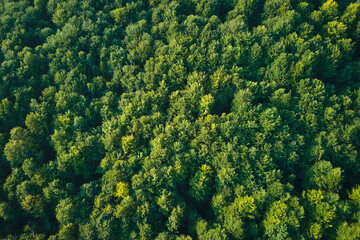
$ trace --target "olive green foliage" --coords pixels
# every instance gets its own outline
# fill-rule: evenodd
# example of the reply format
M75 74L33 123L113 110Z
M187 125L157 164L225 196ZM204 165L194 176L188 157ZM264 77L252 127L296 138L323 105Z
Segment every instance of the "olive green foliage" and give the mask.
M360 239L360 2L353 0L54 0L0 0L0 239L105 239L162 239L166 240L217 239L295 239Z

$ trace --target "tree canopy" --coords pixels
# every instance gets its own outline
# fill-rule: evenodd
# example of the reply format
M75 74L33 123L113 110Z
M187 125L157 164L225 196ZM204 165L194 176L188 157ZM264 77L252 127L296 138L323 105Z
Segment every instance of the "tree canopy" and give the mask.
M353 0L142 0L1 0L0 13L0 239L68 240L73 239L165 239L169 240L222 239L360 239L360 2Z

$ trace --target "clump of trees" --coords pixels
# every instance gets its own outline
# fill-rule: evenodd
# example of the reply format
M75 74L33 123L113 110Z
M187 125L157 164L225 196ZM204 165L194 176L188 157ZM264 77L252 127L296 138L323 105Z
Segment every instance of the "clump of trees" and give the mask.
M360 3L354 0L339 1L331 0L148 0L62 0L1 0L0 13L0 239L171 239L178 240L207 239L358 239L360 235L360 61Z

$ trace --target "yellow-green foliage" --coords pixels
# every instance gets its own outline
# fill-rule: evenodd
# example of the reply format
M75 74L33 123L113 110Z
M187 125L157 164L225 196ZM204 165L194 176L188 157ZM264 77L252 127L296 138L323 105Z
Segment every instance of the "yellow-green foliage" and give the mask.
M118 184L117 182L115 196L119 198L124 198L129 195L130 188L128 183L123 182L119 182Z

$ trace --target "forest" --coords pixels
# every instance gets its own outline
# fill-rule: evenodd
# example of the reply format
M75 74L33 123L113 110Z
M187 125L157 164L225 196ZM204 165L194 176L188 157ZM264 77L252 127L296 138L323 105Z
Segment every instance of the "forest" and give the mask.
M360 240L360 1L348 0L0 0L0 239L7 240L118 240L209 240L261 239L282 240L322 239L337 240Z

